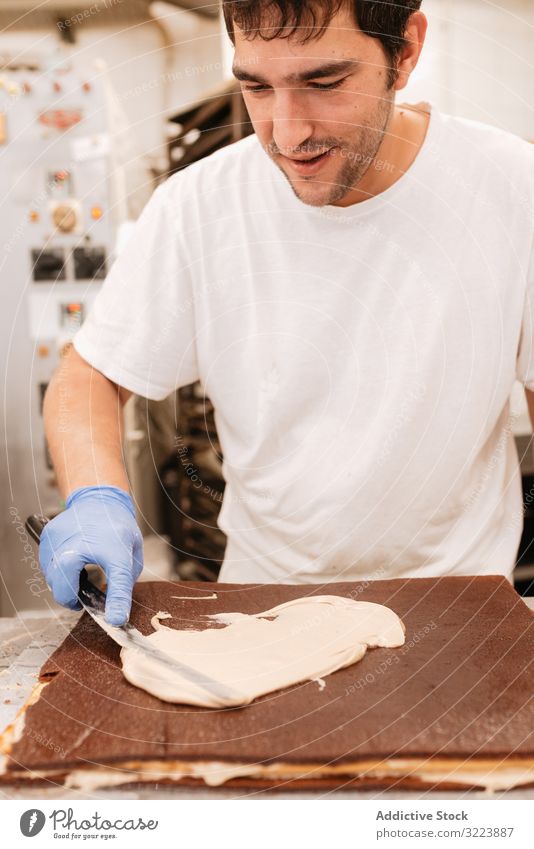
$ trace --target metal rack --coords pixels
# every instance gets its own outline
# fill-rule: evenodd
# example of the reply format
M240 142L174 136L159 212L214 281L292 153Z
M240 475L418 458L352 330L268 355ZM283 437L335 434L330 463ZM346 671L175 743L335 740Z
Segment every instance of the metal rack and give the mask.
M222 148L251 134L253 130L238 83L231 82L224 84L197 103L170 118L170 139L168 143L169 175L213 153Z

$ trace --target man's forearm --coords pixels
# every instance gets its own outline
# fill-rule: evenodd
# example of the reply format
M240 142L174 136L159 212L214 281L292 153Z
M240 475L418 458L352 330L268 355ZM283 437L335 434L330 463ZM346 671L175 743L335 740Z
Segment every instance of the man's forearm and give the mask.
M129 393L125 393L96 370L91 368L72 348L63 358L51 382L45 397L44 408L45 431L61 494L65 498L75 489L87 486L110 485L129 491L129 486L122 455L122 407Z

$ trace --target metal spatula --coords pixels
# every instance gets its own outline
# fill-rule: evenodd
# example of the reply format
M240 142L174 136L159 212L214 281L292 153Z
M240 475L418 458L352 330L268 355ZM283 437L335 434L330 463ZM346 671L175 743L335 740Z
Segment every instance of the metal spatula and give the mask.
M155 648L146 637L129 622L119 627L112 626L105 621L104 615L106 599L106 595L92 583L86 570L81 569L78 599L84 608L99 626L121 647L134 648L152 659L165 666L169 671L177 673L211 694L223 699L236 699L238 694L228 686L181 662L169 655ZM35 514L26 519L26 529L35 541L39 542L41 534L49 519Z

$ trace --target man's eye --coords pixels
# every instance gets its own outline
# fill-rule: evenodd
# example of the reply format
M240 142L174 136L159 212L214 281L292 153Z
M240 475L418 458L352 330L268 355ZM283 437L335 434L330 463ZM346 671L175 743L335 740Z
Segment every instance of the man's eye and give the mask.
M344 78L339 80L332 83L327 83L323 84L319 83L311 83L313 89L323 91L333 90L337 88L344 82Z
M334 90L342 85L346 78L341 79L330 83L311 83L309 84L312 90L323 91L330 91ZM257 94L266 92L270 90L270 87L265 85L249 85L242 88L247 93Z

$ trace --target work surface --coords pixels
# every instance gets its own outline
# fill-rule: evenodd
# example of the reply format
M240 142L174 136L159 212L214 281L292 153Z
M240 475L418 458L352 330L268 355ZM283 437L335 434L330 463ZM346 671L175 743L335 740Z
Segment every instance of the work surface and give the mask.
M33 714L33 725L38 718L40 735L51 734L67 753L67 763L72 758L99 762L99 758L155 755L165 759L178 747L181 755L235 758L237 753L255 760L304 757L343 758L349 753L410 754L430 751L453 755L479 753L504 755L513 750L532 752L532 714L527 701L531 677L513 691L527 697L520 703L511 696L512 686L525 672L525 645L533 618L520 600L497 579L445 579L438 593L435 581L382 581L358 588L354 584L302 587L208 585L217 592L217 600L197 597L208 592L206 584L147 584L139 588L134 618L143 632L150 633L150 616L164 607L185 627L198 627L201 614L239 609L244 612L258 612L290 598L327 592L388 604L407 624L407 640L399 662L393 650L380 649L369 652L362 662L330 676L323 691L312 681L261 699L242 711L213 712L163 704L124 682L118 664L118 649L85 618L42 672L56 677L48 687L46 710ZM17 750L17 758L34 768L44 752L29 736ZM117 724L117 702L128 734L123 736ZM178 589L193 600L169 599ZM376 706L380 706L380 728L376 722ZM65 716L58 730L58 712ZM200 788L189 795L210 793ZM465 610L473 613L466 621ZM528 791L517 793L523 799Z

